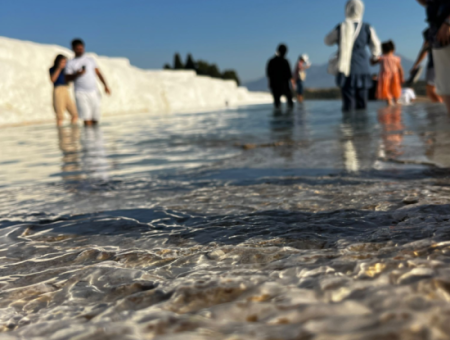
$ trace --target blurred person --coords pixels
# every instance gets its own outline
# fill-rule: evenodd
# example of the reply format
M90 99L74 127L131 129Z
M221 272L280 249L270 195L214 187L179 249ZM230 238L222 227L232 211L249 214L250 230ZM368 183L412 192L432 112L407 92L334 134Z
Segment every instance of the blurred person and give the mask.
M394 104L398 104L402 94L402 85L404 82L404 74L400 57L394 55L395 49L395 45L391 40L382 44L382 49L383 55L372 62L374 64L380 64L380 71L378 79L378 89L377 96L379 100L386 100L390 107Z
M306 70L310 68L311 64L309 61L309 59L308 55L304 54L299 57L299 58L296 66L294 72L294 74L292 82L294 88L295 88L297 96L297 102L302 103L304 99L303 97L304 91L304 82L306 79Z
M421 4L427 8L427 19L429 24L428 39L432 48L435 70L436 75L435 82L437 94L441 96L446 105L448 111L450 114L450 30L450 0L416 0Z
M328 34L325 39L325 44L331 46L335 44L339 45L339 51L335 58L330 60L329 69L329 73L336 75L337 86L341 88L343 101L343 111L347 112L355 109L362 110L367 109L368 95L369 90L372 86L372 78L370 70L370 58L367 54L366 47L369 46L373 58L377 57L381 54L380 43L377 35L374 29L368 24L363 22L364 10L364 3L360 0L349 0L346 5L345 11L346 19Z
M424 37L424 41L423 45L415 62L410 72L412 76L419 70L420 66L423 61L428 55L428 59L426 69L426 90L427 96L432 102L437 103L443 103L443 99L436 93L435 78L436 75L435 72L433 56L431 43L428 39L429 35L429 28L423 33Z
M65 78L65 68L67 64L67 57L60 54L55 58L54 65L49 69L50 75L50 79L54 85L53 96L53 104L56 116L57 124L58 128L63 125L65 111L68 111L71 117L71 123L76 124L78 120L78 115L76 107L70 95L68 85Z
M269 80L269 86L271 90L274 100L274 104L276 109L280 109L281 105L281 97L284 96L287 98L288 106L289 108L293 108L292 92L291 88L290 83L292 79L292 75L291 68L289 62L285 57L288 51L287 45L281 44L278 47L275 57L269 60L267 67L266 73Z
M67 82L74 82L76 103L79 115L83 119L86 126L96 125L100 119L101 113L101 100L99 91L98 91L96 79L98 77L103 84L105 92L109 95L111 92L103 76L98 67L96 62L92 57L85 55L85 45L83 41L79 39L72 40L72 49L76 56L68 62L65 71L65 78Z

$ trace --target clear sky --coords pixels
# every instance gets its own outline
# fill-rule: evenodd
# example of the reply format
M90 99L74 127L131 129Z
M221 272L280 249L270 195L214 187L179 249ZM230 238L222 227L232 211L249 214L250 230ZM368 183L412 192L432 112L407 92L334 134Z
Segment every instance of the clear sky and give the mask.
M324 46L323 37L343 19L346 0L130 0L80 0L74 1L52 0L0 0L0 35L8 37L44 43L68 46L72 38L81 37L86 41L88 50L102 55L128 57L134 65L144 68L161 68L164 63L171 61L175 51L184 54L191 52L194 57L217 63L221 69L230 68L236 69L244 81L256 79L263 75L266 61L274 52L278 42L286 42L290 48L289 56L293 61L300 53L308 53L313 63L325 63L336 49ZM424 9L419 6L415 0L366 0L366 21L374 26L382 40L394 39L399 53L414 60L421 45L421 33L426 27Z

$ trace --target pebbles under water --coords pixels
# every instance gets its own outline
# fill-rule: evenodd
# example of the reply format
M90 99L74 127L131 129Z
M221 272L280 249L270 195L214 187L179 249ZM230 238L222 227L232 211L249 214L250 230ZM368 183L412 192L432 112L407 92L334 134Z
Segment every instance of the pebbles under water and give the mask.
M450 308L450 181L446 169L450 164L450 120L441 106L419 105L400 109L373 105L367 114L341 115L338 102L310 102L290 114L274 115L269 106L251 107L222 112L160 117L132 116L106 119L100 129L65 128L56 131L51 125L3 129L0 138L0 338L4 339L117 339L226 340L251 339L448 339Z

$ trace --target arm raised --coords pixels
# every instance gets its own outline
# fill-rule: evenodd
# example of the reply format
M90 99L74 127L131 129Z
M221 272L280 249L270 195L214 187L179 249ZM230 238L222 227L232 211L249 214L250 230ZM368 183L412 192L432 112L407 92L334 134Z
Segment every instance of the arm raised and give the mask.
M62 71L62 68L57 68L54 72L50 74L50 79L52 83L55 83L60 75Z

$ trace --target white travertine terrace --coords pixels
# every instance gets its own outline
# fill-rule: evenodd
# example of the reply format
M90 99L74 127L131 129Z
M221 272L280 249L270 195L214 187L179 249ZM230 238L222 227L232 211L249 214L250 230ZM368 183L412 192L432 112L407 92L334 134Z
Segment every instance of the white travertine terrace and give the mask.
M190 71L172 71L144 70L130 65L129 59L103 57L91 54L96 59L108 82L113 93L111 97L103 96L102 112L104 116L146 112L154 114L222 109L228 105L233 106L267 103L271 101L270 95L262 93L251 93L246 88L238 87L234 81L226 81L199 76ZM72 53L69 49L54 45L47 45L0 37L0 116L0 125L29 124L54 120L54 114L52 106L52 84L50 83L48 70L57 54L63 54L72 58Z

